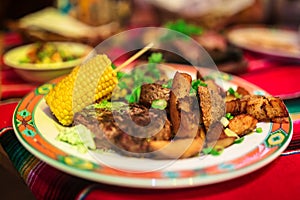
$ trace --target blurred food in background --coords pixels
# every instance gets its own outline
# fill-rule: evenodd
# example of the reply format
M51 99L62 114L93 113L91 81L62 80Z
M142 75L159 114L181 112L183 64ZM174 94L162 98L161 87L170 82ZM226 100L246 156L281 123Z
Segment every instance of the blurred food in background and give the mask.
M184 19L179 19L172 21L168 21L164 24L159 27L173 30L175 32L173 36L165 36L162 29L158 30L154 29L149 29L149 31L145 31L143 36L143 40L144 46L151 41L155 41L159 38L162 40L159 43L156 51L163 52L166 62L186 64L192 64L184 58L190 58L190 60L197 60L199 56L203 56L206 54L198 52L194 47L196 41L209 55L220 70L236 74L236 73L240 73L246 70L247 64L243 56L243 53L241 49L237 47L230 44L227 39L225 34L221 31L210 29L206 27L188 21ZM173 52L167 52L163 49L173 49ZM185 39L180 39L179 37L181 33L183 37L188 37ZM190 41L188 38L192 39L195 42ZM203 63L206 58L199 58L203 59ZM168 42L163 40L168 39ZM170 35L173 32L169 32Z
M73 0L71 1L65 1L66 6L61 2L44 8L28 14L12 21L8 25L10 29L21 33L25 40L30 42L39 41L69 41L86 43L94 46L108 37L123 30L129 20L131 8L131 0Z
M99 42L117 32L120 28L119 23L115 22L110 22L110 23L98 26L91 26L84 23L80 21L69 15L64 14L55 8L49 7L37 12L28 15L20 19L16 24L16 30L22 33L28 40L33 41L74 41L87 43L92 44Z
M254 26L254 25L249 26L243 25L238 25L228 30L226 35L230 43L243 49L256 53L273 60L283 61L294 62L299 62L300 58L300 39L298 30L261 25Z
M105 24L112 22L118 22L121 26L126 25L130 16L132 4L132 0L71 0L72 8L71 6L70 15L74 16L77 19L89 25L93 26L97 26Z
M258 0L199 0L191 0L187 1L183 0L168 1L160 0L147 0L148 3L154 6L162 21L167 21L182 18L186 20L200 25L210 29L216 29L220 30L230 24L233 20L238 21L245 21L249 19L247 15L251 14L251 22L261 22L263 19L263 14L260 10L262 6L262 1ZM255 12L256 14L252 13Z
M5 65L13 69L15 73L19 75L23 79L31 83L43 83L63 75L70 73L71 70L83 62L93 53L93 47L81 43L69 42L36 42L34 43L28 44L16 47L9 50L3 55L3 60Z
M48 63L65 62L74 60L79 58L83 56L82 54L74 54L76 53L70 51L70 49L66 49L60 48L60 46L55 43L43 42L40 42L33 44L25 56L19 61L22 63L28 63L37 64L39 63L44 64Z

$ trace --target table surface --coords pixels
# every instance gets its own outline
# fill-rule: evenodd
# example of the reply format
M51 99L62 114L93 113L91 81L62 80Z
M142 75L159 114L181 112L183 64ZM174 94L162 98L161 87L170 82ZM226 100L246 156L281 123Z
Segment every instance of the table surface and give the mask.
M0 150L1 154L0 167L8 172L9 178L0 173L1 181L1 192L5 197L13 199L16 195L13 191L17 188L24 199L138 199L170 198L177 199L256 199L254 198L282 199L291 198L300 195L300 191L298 188L300 177L299 169L300 163L300 107L300 80L298 77L300 73L300 63L287 63L277 62L250 52L245 52L244 56L248 63L247 72L238 75L242 78L257 85L271 94L271 95L283 97L289 111L293 120L294 128L294 132L292 140L287 150L275 160L266 166L244 176L220 183L204 186L179 189L138 189L107 185L108 184L97 183L72 176L56 169L43 162L28 152L18 141L13 131L11 123L12 116L14 109L21 98L36 87L37 85L23 81L15 74L13 70L3 65L1 69L2 77L0 111L2 113L0 125L1 130L0 139L2 147ZM17 35L10 35L16 43L20 42ZM11 180L11 182L5 182L5 180Z

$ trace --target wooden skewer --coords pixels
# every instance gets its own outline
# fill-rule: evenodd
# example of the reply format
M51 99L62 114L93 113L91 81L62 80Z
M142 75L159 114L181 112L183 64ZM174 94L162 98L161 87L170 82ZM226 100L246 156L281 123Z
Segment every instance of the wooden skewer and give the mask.
M154 44L152 42L150 43L142 49L132 56L119 66L114 70L117 72L119 71L135 60L147 51L152 48Z

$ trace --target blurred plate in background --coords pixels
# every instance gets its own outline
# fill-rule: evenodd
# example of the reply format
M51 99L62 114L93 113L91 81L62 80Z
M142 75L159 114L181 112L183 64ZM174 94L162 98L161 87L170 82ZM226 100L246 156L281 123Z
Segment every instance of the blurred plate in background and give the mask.
M76 55L76 58L71 60L52 62L45 62L37 63L25 62L24 59L28 59L29 52L33 50L37 44L34 43L14 48L10 50L4 54L4 63L8 66L13 68L17 74L21 76L25 80L31 82L40 82L38 83L46 82L55 78L59 76L64 75L70 72L77 65L81 64L89 53L92 52L93 48L87 45L79 43L67 42L51 42L50 44L55 46L59 50L69 54Z
M266 55L276 58L285 59L291 59L300 61L300 37L298 32L293 30L276 28L260 26L239 26L234 28L227 32L228 41L241 48Z

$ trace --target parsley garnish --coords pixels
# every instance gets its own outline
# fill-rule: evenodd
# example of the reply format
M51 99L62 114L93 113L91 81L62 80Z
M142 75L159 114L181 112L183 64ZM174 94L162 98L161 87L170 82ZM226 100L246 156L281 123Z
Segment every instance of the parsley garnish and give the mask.
M243 137L236 139L234 142L234 144L239 144L243 142L244 141L244 137Z
M151 107L155 109L164 110L167 106L167 101L164 99L156 99L158 100L154 100L151 105Z
M208 87L207 86L207 84L199 79L195 80L193 80L191 85L193 86L191 88L190 91L191 94L197 93L199 85L200 86Z
M151 63L160 63L164 62L163 56L162 53L158 53L160 52L156 53L152 53L148 59L148 62Z
M202 149L202 152L207 155L209 154L214 156L218 156L222 154L223 150L223 148L215 148L210 147Z
M177 31L186 35L190 36L195 35L199 35L203 33L203 28L199 26L189 23L188 23L182 19L179 19L179 20L165 24L165 27L175 31Z

